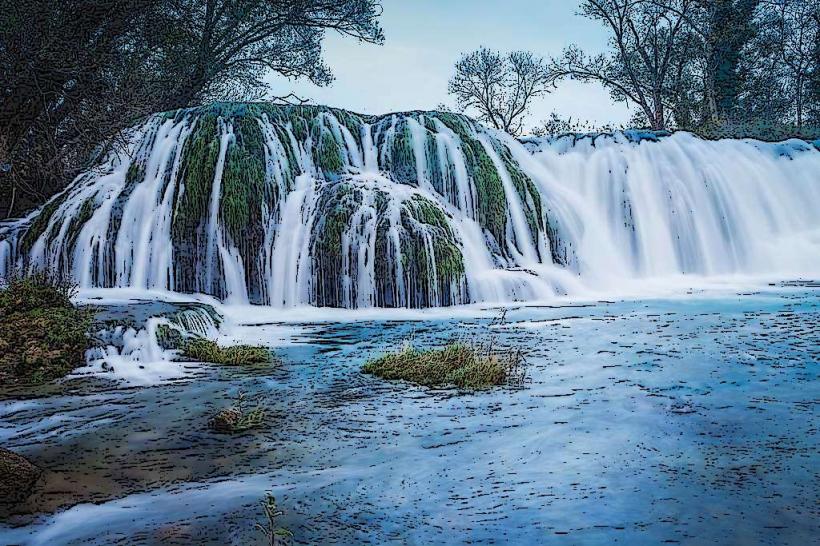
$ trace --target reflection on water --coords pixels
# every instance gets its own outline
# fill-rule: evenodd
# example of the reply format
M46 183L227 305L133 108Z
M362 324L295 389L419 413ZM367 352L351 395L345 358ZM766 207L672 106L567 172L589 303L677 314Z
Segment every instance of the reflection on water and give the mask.
M234 369L203 367L194 378L141 388L105 383L69 383L44 397L0 401L0 441L50 470L21 514L4 514L0 543L54 544L74 541L144 543L250 543L263 539L252 527L263 518L259 501L271 490L287 513L281 523L294 532L298 543L347 544L361 543L656 544L664 542L742 544L809 544L818 533L818 401L820 397L820 289L807 288L716 298L603 303L586 306L513 309L506 325L494 329L502 343L524 347L529 353L528 383L522 388L467 394L386 383L357 371L364 360L411 337L422 347L459 335L485 335L490 318L442 318L405 322L382 320L301 325L299 341L278 350L284 362L277 368ZM213 409L227 405L240 389L262 397L274 414L261 433L228 436L213 434L204 426ZM242 327L242 338L265 341L276 324Z

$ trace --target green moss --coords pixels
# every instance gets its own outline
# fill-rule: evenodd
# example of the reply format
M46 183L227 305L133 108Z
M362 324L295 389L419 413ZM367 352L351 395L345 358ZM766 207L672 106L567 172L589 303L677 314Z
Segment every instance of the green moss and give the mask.
M142 163L136 160L129 165L128 170L126 174L125 185L127 186L131 186L142 181L144 178L145 173L145 169Z
M363 366L362 371L387 380L401 380L428 387L454 387L470 390L481 390L505 384L516 375L522 360L520 353L514 351L507 353L490 352L480 347L475 347L460 343L452 343L440 349L418 350L409 345L397 352L391 353L369 361Z
M31 249L36 241L45 233L54 214L59 208L68 198L69 192L67 191L48 202L39 212L23 235L20 241L20 247L23 253L28 253Z
M528 226L534 242L537 242L539 232L545 229L543 218L543 209L540 195L532 180L522 171L512 157L511 153L507 147L499 144L495 147L501 159L522 202L527 220Z
M180 331L172 327L165 324L159 324L156 329L156 337L158 345L165 350L178 350L183 348L185 343L184 337Z
M405 202L411 213L411 214L417 221L444 229L450 234L450 229L446 214L437 206L429 200L419 195L414 195L409 202Z
M323 256L341 256L341 241L343 233L348 229L352 215L358 207L358 202L362 196L353 187L343 182L335 188L335 194L332 198L335 204L326 212L320 225L315 234L317 247Z
M319 143L314 148L314 162L324 173L326 177L333 178L343 172L344 164L341 148L331 131L320 125L314 132L314 141Z
M173 221L174 239L188 240L205 220L220 148L220 138L217 117L211 113L206 113L198 119L196 128L184 145L181 176L185 190L178 196Z
M413 144L413 135L405 119L401 120L397 125L390 144L389 153L389 169L394 179L401 183L414 186L418 186L416 160Z
M293 132L294 136L298 142L302 142L306 141L309 133L308 123L303 117L299 116L291 116L290 121L291 131Z
M45 274L36 275L11 279L7 285L0 290L0 384L29 383L39 383L61 377L85 363L85 352L91 344L89 332L94 314L92 309L77 307L70 302L75 287Z
M286 177L285 186L288 191L293 188L293 180L294 180L299 168L299 163L296 152L293 148L291 139L286 131L283 127L276 125L275 128L276 135L285 152L288 167L285 175Z
M405 203L403 223L409 236L403 243L402 255L403 265L411 285L419 289L415 297L417 306L428 306L434 303L426 300L429 283L437 281L436 291L442 300L438 304L450 304L453 296L450 292L451 286L463 281L465 272L462 252L457 244L446 215L441 209L424 197L417 195ZM419 229L431 230L432 249L433 257L429 255L430 249L425 243L424 235ZM432 257L435 265L435 277L429 261ZM421 229L414 222L425 225Z
M461 250L450 240L443 238L436 238L433 243L436 262L436 268L440 283L447 283L460 280L464 275L465 271L463 257Z
M472 136L472 130L464 117L453 114L445 113L435 113L437 117L460 138L468 174L473 181L477 193L478 217L479 223L491 233L498 242L504 241L506 237L507 203L502 181L492 161L481 143Z
M263 234L263 203L272 201L275 189L267 186L264 157L264 137L256 120L248 117L233 120L235 141L228 147L221 188L220 213L228 232L235 242L252 240L252 247L257 247Z
M359 148L362 148L362 130L363 120L356 115L344 110L336 109L332 109L332 112L341 125L345 126L351 134L356 142Z
M449 193L444 187L448 180L448 173L445 174L442 170L438 155L438 146L433 133L427 132L425 140L425 146L426 168L427 175L432 185L439 193L444 194Z
M90 197L84 201L76 215L72 218L66 231L66 240L68 248L72 248L79 234L83 227L91 218L93 214L95 206L95 197Z

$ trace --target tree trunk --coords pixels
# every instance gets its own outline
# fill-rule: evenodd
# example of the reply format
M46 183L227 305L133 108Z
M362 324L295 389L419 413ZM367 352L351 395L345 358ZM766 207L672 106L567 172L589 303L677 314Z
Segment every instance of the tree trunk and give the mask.
M802 131L803 121L803 78L801 74L797 80L797 101L796 99L797 107L797 129Z

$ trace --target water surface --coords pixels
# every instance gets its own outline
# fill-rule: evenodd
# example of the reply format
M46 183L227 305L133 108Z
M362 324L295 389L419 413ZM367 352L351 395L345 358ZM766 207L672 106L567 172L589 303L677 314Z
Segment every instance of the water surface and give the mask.
M820 341L820 288L807 286L745 294L510 309L504 326L489 328L492 313L406 321L384 319L303 324L295 341L279 348L281 366L234 369L196 365L186 379L138 388L104 380L70 382L37 396L7 393L0 405L0 441L49 471L21 513L4 515L0 542L42 544L81 543L253 543L262 539L252 526L263 519L259 501L271 490L286 513L281 522L304 544L661 544L810 544L820 533L818 424ZM362 362L409 339L422 348L459 336L482 338L492 333L503 344L528 351L528 380L524 386L477 393L434 390L384 382L358 373ZM207 418L218 408L228 405L241 389L271 407L272 419L263 431L235 436L217 435L206 429ZM280 340L282 326L261 323L237 329L243 339Z

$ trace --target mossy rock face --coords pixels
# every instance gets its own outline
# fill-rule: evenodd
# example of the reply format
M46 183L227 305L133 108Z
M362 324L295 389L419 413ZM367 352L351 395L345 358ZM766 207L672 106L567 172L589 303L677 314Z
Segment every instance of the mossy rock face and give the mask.
M311 254L313 258L313 267L314 295L316 306L340 307L344 299L341 275L343 262L342 253L342 239L345 232L349 229L352 216L359 208L363 200L362 190L347 182L340 182L324 189L318 204L319 211L313 230Z
M414 148L413 134L406 119L402 119L396 124L392 138L389 143L389 153L387 157L386 169L390 172L392 178L398 182L413 186L418 186L418 180L416 158Z
M186 341L184 335L177 329L165 324L157 325L156 334L157 345L164 350L179 350L183 349Z
M280 197L278 188L267 177L265 165L265 145L264 136L257 120L250 117L242 117L230 120L234 136L228 146L222 178L220 204L220 220L232 244L237 248L242 259L246 276L245 282L251 292L249 296L252 302L261 303L262 297L254 280L260 278L261 270L259 257L262 253L268 212L275 207Z
M537 249L538 243L538 234L546 229L544 219L544 213L540 195L534 183L520 168L513 158L508 146L496 142L494 147L504 166L522 203L532 241Z
M467 118L453 114L443 113L435 113L438 119L459 137L468 175L472 180L477 193L477 213L479 224L490 232L499 244L506 240L507 209L507 203L502 181L490 157L481 143L475 136L475 130Z
M409 296L412 306L424 307L434 305L451 305L461 303L466 292L465 272L462 252L450 227L446 213L431 201L421 196L417 195L405 203L402 216L405 229L409 236L403 243L403 258L406 278L410 281L407 285L412 292Z
M174 250L176 290L184 292L206 291L199 284L198 271L203 268L201 251L204 247L208 237L206 230L208 209L220 148L220 131L217 117L208 112L195 120L196 126L183 147L180 177L180 186L176 194L172 227L172 241Z
M355 244L350 247L351 256L344 256L344 238L364 244L374 233L366 231L366 224L375 222L375 240L372 248L366 250L365 260L368 267L372 267L375 286L372 305L421 307L462 303L466 297L463 257L457 241L450 227L447 215L438 205L418 194L397 204L396 198L378 189L362 187L350 181L343 181L324 189L319 201L319 211L313 227L313 243L311 249L313 260L313 283L316 305L334 307L357 301L357 284L344 282L344 274L355 278L359 273ZM393 216L388 211L389 206L399 207L399 224L392 226ZM388 235L391 230L399 234L398 242ZM396 264L396 254L401 255L401 264ZM400 286L404 286L405 294L401 300ZM353 269L345 270L345 262Z
M55 213L65 202L69 197L70 192L66 191L55 197L44 206L26 229L20 239L20 248L23 253L28 253L40 237L45 234L48 228Z
M314 127L312 134L314 145L314 163L322 172L326 178L333 179L339 176L343 171L345 165L343 159L342 148L335 136L329 129L318 123Z

